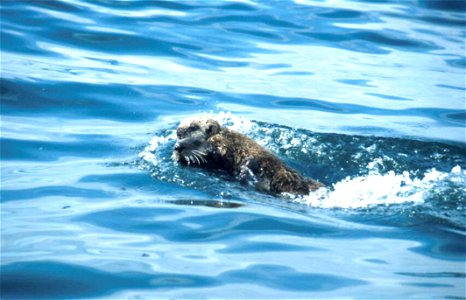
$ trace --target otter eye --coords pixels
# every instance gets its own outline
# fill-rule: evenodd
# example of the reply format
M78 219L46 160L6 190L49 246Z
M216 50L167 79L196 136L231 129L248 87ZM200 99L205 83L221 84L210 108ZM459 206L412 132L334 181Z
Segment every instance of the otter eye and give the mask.
M214 131L217 127L214 125L212 124L208 126L207 132L210 134L214 133Z
M179 138L183 136L184 132L185 131L180 128L178 128L176 132L177 136L178 138L179 136Z
M199 129L200 127L198 125L194 124L195 125L190 125L189 128L190 131L195 131Z

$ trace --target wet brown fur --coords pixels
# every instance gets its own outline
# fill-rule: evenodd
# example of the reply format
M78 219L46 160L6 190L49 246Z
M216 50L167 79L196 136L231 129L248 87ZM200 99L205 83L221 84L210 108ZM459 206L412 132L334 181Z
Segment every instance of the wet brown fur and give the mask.
M203 167L225 170L245 182L252 182L258 190L271 194L288 193L298 195L306 195L324 185L312 179L306 178L284 164L280 159L253 140L242 134L220 126L218 122L209 118L199 118L179 126L177 131L178 141L172 156L173 160L185 163L198 164ZM193 151L197 151L197 158L193 157Z

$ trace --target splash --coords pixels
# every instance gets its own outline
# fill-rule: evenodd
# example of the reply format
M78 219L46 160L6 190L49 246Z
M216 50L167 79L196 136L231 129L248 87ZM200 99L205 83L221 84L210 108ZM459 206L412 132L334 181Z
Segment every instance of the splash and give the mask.
M158 158L157 157L155 153L157 149L158 149L160 145L165 145L171 141L176 139L176 134L175 130L171 130L166 136L154 136L150 141L148 146L146 146L142 152L140 152L138 156L144 161L154 166L159 164Z
M313 207L328 208L365 208L378 205L387 205L406 203L411 203L415 205L423 204L428 199L450 188L462 188L466 192L464 185L466 177L466 171L462 170L460 166L455 166L449 173L436 171L436 169L432 169L424 174L423 179L415 178L407 170L401 174L396 174L393 170L383 175L372 171L367 175L352 178L348 177L332 185L330 189L326 188L320 189L314 193L297 200Z

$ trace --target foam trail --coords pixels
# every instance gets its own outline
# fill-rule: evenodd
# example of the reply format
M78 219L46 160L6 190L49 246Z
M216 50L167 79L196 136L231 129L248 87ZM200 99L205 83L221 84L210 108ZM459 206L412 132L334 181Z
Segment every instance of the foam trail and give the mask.
M434 169L425 173L422 179L411 177L408 171L396 175L394 171L390 171L386 174L380 174L373 172L367 175L352 178L348 177L334 184L331 189L323 188L300 199L295 200L303 202L313 207L328 208L364 208L379 205L388 205L405 203L422 204L430 195L448 187L449 183L464 185L466 177L466 171L463 171L459 165L452 169L450 173L440 172ZM466 188L462 189L466 192Z

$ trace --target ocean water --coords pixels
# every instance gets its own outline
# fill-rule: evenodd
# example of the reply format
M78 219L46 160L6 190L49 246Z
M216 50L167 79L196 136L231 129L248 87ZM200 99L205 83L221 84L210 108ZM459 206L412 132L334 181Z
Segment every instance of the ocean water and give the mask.
M172 299L180 298L291 299L465 299L465 204L466 200L465 85L465 2L453 0L346 1L340 0L244 1L2 0L1 9L1 299ZM261 194L222 174L176 164L169 159L175 140L174 130L182 119L205 114L261 143L302 174L319 180L328 186L305 197L283 198Z

